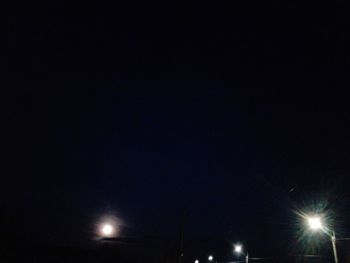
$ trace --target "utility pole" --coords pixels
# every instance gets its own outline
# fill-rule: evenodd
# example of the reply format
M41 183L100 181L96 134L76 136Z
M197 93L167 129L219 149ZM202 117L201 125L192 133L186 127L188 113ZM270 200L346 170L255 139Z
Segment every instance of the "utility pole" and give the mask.
M183 261L183 253L184 237L184 233L185 217L185 211L183 210L181 221L180 228L180 239L179 256L179 261L177 262L182 263Z

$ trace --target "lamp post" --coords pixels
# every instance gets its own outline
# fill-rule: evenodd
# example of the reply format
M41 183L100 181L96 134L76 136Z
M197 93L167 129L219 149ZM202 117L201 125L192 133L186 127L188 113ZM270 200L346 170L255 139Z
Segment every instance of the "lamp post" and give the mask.
M332 231L332 235L331 237L333 252L335 263L338 263L338 258L336 244L336 240L335 231Z
M327 234L330 237L332 245L334 260L335 263L339 263L338 258L336 244L336 238L334 229L330 234L328 230L326 230L322 221L321 217L317 216L314 216L310 217L306 217L309 228L313 231L320 231L320 230Z
M235 245L234 246L234 252L238 255L242 253L243 252L243 248L242 245L238 244L237 244ZM249 254L247 253L245 258L245 262L248 263L249 263Z

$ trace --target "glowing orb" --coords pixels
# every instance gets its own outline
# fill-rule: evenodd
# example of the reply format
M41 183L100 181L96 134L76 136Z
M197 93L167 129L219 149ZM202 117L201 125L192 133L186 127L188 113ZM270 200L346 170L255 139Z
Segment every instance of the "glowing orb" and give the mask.
M101 228L101 232L102 236L107 237L109 237L113 235L114 233L114 227L112 225L108 224L104 224Z
M318 230L322 228L322 223L320 218L318 217L312 217L307 219L309 226L312 230Z
M242 251L242 246L240 245L235 245L234 250L236 253L241 253Z
M211 254L208 258L209 261L212 261L213 260L213 256Z

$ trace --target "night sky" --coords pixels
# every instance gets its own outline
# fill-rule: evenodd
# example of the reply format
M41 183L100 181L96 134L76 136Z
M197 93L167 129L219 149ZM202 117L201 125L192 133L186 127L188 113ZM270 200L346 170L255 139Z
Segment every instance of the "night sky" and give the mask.
M83 5L64 6L57 1L46 6L29 4L11 10L8 15L8 85L3 91L5 117L2 122L4 161L1 178L1 206L4 214L20 214L33 239L60 244L77 243L82 244L93 239L95 224L104 215L116 215L122 222L122 236L156 236L178 239L182 216L185 210L185 237L189 240L211 239L227 243L240 240L259 251L266 251L265 240L290 252L296 250L294 240L296 217L293 211L321 201L334 212L339 228L348 236L350 173L349 60L350 45L348 3L340 1L325 3L317 1L260 1L238 2L231 6L198 4L189 6L138 4L125 6Z

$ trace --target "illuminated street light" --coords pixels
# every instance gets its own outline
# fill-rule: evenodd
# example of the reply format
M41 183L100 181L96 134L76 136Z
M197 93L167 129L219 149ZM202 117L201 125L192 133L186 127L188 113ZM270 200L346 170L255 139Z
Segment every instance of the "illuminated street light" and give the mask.
M242 254L243 253L243 249L242 245L238 244L237 244L235 245L234 246L234 252L238 255ZM248 252L245 257L245 262L248 263L249 261L249 257Z
M340 262L338 260L336 244L336 238L335 233L333 230L330 234L329 232L331 232L323 225L321 217L317 216L312 216L314 217L306 217L307 222L309 227L312 231L317 231L321 230L329 236L331 240L333 251L334 258L334 262L336 263Z
M258 260L264 260L268 258L251 258L248 253L249 252L244 253L244 250L247 250L243 248L243 246L239 243L238 243L234 245L233 248L234 253L238 256L243 256L245 253L245 263L249 263L249 261L250 259L255 261ZM243 261L235 261L238 262L243 262Z
M313 231L319 230L323 228L321 218L319 217L311 217L307 218L308 223L311 230L315 230Z
M211 255L209 255L208 259L211 263L213 260L213 256Z
M234 248L234 252L238 254L242 253L242 246L240 245L235 245Z
M199 260L197 259L193 262L195 263L199 263Z

